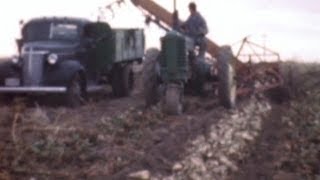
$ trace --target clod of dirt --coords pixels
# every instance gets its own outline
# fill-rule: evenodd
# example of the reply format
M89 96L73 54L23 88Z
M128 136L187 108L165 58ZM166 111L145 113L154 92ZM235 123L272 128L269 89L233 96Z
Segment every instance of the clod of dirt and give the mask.
M179 171L183 169L183 165L179 163L175 163L173 166L172 170L175 171Z
M134 172L128 175L129 178L135 180L149 180L151 176L150 172L147 170L140 170L142 171Z
M297 174L291 173L281 171L279 172L273 176L273 180L300 180L301 178L302 177L298 177Z

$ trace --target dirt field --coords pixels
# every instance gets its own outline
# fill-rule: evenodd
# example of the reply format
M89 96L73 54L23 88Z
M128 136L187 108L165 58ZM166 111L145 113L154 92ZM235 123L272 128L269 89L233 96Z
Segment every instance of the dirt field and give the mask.
M246 158L238 162L240 170L232 175L230 179L264 179L285 180L316 179L320 178L320 113L320 83L319 79L320 73L320 69L319 64L302 64L289 62L284 64L283 73L290 93L291 99L281 104L274 104L268 120L263 122L263 130L255 142L250 148L251 149Z
M15 101L3 100L1 104L0 131L0 179L147 179L289 179L310 179L319 178L320 172L320 143L319 135L320 113L319 80L308 84L291 83L287 88L294 89L290 101L275 102L274 95L269 94L247 97L238 103L237 109L229 111L220 106L213 94L206 97L198 97L186 96L186 109L184 115L177 117L163 115L157 106L146 110L138 87L130 98L115 99L109 91L105 93L94 96L88 104L78 109L69 109L46 100L41 97L34 99L16 98ZM285 69L284 74L289 77L290 72ZM310 79L315 74L304 77ZM302 86L307 88L296 88Z

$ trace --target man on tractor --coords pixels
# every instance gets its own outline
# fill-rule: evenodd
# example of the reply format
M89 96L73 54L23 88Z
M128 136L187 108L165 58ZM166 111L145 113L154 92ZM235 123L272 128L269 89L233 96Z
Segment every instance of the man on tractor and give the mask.
M188 36L193 39L194 42L196 46L199 46L199 57L204 57L207 47L205 36L208 33L208 29L207 24L205 20L202 16L197 10L197 7L195 3L193 2L192 1L189 5L190 16L188 18L181 26L182 31Z

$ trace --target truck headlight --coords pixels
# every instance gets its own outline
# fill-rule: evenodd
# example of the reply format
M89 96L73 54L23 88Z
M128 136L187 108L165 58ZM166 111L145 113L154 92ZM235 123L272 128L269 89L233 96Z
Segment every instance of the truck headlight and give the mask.
M48 63L52 65L53 65L57 62L58 58L58 55L53 53L51 55L50 53L47 59Z
M15 56L13 56L11 60L13 64L18 64L19 62L19 57Z

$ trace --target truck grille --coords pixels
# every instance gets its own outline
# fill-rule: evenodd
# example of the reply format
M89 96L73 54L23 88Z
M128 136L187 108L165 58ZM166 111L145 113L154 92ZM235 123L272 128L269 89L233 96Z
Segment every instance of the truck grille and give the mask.
M22 78L24 86L37 86L41 84L43 71L43 65L44 53L40 52L32 51L28 51L30 52L26 52L23 56L23 73Z

